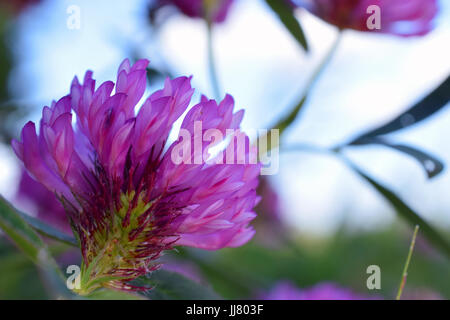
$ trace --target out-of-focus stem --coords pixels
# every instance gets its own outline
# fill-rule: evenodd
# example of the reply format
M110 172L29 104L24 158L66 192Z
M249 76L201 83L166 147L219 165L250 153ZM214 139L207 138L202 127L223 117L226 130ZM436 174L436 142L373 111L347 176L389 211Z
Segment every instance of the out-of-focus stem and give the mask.
M271 129L279 129L279 136L281 136L285 129L291 125L295 120L297 118L300 111L303 107L307 99L309 93L329 63L332 59L339 45L340 41L342 37L342 32L340 31L330 48L326 54L309 79L305 87L304 88L298 103L295 106L288 114L288 115L279 120ZM267 137L267 150L260 150L259 153L260 156L265 153L278 146L278 145L270 143L269 137Z
M207 35L208 57L208 66L211 84L212 85L213 93L216 99L220 99L221 97L221 93L216 67L213 38L213 26L212 22L207 22Z
M400 300L404 287L406 283L408 272L408 270L410 262L414 248L419 228L419 227L420 226L416 225L410 246L409 251L405 265L403 270L402 277L398 291L396 298L396 300Z
M336 38L328 51L321 62L315 70L311 77L310 78L304 90L304 95L303 93L302 97L306 97L307 93L311 90L314 85L319 78L322 73L326 68L332 59L337 50L338 47L342 38L342 31L339 31L339 32Z

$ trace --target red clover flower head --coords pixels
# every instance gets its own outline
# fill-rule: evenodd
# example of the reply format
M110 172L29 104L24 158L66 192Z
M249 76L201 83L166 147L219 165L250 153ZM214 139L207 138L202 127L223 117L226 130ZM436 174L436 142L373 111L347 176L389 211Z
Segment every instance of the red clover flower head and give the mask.
M147 60L139 60L132 66L127 58L119 67L116 82L106 81L97 87L91 71L87 71L82 85L75 76L69 94L43 109L38 135L34 122L28 122L23 128L20 141L13 140L12 146L30 175L58 197L63 204L72 229L79 242L83 258L80 294L86 294L99 287L107 287L125 290L135 290L128 282L159 267L157 260L163 251L178 245L182 245L211 250L242 245L252 238L254 231L248 224L255 216L253 209L259 199L255 192L261 167L256 161L256 148L250 145L248 137L239 130L244 110L233 113L234 101L228 94L219 104L205 97L188 111L182 123L178 139L170 145L166 144L173 124L188 108L194 91L187 76L166 80L163 88L150 95L136 113L135 108L145 92ZM213 154L209 148L221 141L228 143L224 151Z

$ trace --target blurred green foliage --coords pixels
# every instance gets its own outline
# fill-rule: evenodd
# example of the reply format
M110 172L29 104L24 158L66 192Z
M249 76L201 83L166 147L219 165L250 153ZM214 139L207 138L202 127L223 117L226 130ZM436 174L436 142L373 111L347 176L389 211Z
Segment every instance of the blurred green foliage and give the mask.
M271 241L266 241L264 246L255 239L243 247L228 249L212 252L180 247L168 254L175 259L194 262L201 272L205 282L210 284L220 296L228 299L253 298L270 289L280 280L289 280L302 289L324 281L331 281L350 288L363 295L376 295L388 299L393 299L397 291L408 250L412 230L396 225L387 230L357 234L341 231L334 236L326 239L316 239L304 236L299 236L281 246L282 241L275 241L273 246L267 246ZM48 299L53 297L46 277L33 263L8 240L0 233L0 299ZM420 236L410 266L405 292L415 289L426 289L435 291L445 298L450 299L450 274L448 266L449 260L426 244L425 240ZM12 100L8 88L8 80L12 66L13 58L8 47L8 20L0 13L0 142L8 143L13 135L17 134L15 126L18 120L28 111ZM427 97L407 111L414 116L415 123L434 113L448 103L448 88L449 82L448 77L433 95L433 99ZM302 46L307 49L306 39L300 25L292 14L283 8L276 11L282 21ZM366 286L368 275L365 271L369 265L378 265L381 269L381 290L369 291ZM288 116L280 121L275 127L284 130L295 120L306 99L305 94ZM400 129L401 116L381 128L362 136L362 137L389 132ZM159 281L165 285L174 283L177 277L166 272L161 272ZM113 298L117 296L108 291L100 291L97 298ZM153 78L165 76L161 71L150 69L148 75ZM175 286L163 288L166 293L181 295L174 290ZM266 1L274 8L276 1ZM152 282L158 284L158 278L154 278ZM184 292L188 289L181 287Z
M325 281L331 281L350 288L363 295L377 295L387 299L395 298L409 246L411 234L409 229L396 226L387 231L357 234L342 232L328 239L316 239L300 238L293 244L276 248L263 247L254 241L243 247L223 250L219 252L203 252L196 250L183 250L182 255L188 259L194 259L200 267L217 292L226 298L234 299L241 298L251 298L270 289L280 280L288 280L303 288ZM424 289L435 291L445 298L450 298L450 276L447 259L425 243L423 238L419 235L418 241L409 270L405 292ZM366 281L369 276L366 272L368 265L378 265L381 269L381 290L367 290Z
M2 237L0 241L0 300L9 299L45 299L49 298L47 293L41 280L41 276L38 271L37 267L21 252L16 249L6 238Z
M21 118L23 118L30 110L26 107L17 103L17 102L11 100L11 94L9 90L9 79L13 64L13 56L10 48L9 43L13 29L9 17L6 12L5 13L0 6L0 142L8 144L10 143L11 139L17 136L17 124Z
M209 283L220 296L226 299L251 299L269 290L280 280L289 280L300 288L305 288L324 281L332 281L363 295L372 295L388 299L394 299L401 277L402 271L407 254L411 235L409 228L397 226L385 231L355 234L342 231L330 238L325 239L299 238L294 242L274 248L259 245L255 240L240 248L225 249L215 252L192 249L178 248L169 254L174 258L194 262L201 272L205 282ZM49 298L39 272L30 261L4 238L1 238L0 246L0 299L44 299ZM406 295L411 291L427 289L438 293L447 300L450 296L450 276L447 259L425 243L420 234L412 258L405 290ZM374 264L381 267L381 290L367 290L366 281L369 275L366 271L367 267Z

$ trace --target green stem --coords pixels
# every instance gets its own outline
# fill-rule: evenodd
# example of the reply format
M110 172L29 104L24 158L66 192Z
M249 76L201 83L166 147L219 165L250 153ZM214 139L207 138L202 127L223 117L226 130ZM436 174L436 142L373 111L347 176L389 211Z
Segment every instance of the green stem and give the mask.
M341 41L342 37L342 31L339 31L339 32L336 38L328 51L321 62L315 70L308 82L304 90L304 95L303 93L302 99L306 97L307 93L310 91L330 62L334 56Z
M406 283L408 272L408 270L410 262L414 248L419 228L419 227L420 226L416 225L410 246L409 251L405 265L403 270L402 277L398 291L396 298L396 300L400 300L404 287Z
M217 74L217 70L216 67L214 50L213 35L213 25L211 22L207 22L207 35L208 57L208 67L209 71L210 79L212 86L214 96L217 100L221 98L221 92Z
M306 85L303 89L301 97L299 101L289 113L284 117L279 120L276 124L272 126L272 129L278 129L280 137L285 130L296 120L300 111L303 107L307 99L308 95L317 81L332 59L337 50L342 37L342 32L340 32L336 38L328 51L309 79ZM260 154L270 151L273 148L277 147L279 145L273 144L267 145L267 150L260 150ZM266 137L266 141L270 141L269 137ZM258 139L262 139L265 137L261 137ZM270 131L266 134L269 135Z
M82 262L81 273L80 286L80 290L76 290L77 293L81 295L85 295L89 293L94 289L90 287L90 283L92 280L92 273L97 270L95 270L101 260L104 256L106 251L107 245L105 245L105 246L94 258L89 264L88 267L84 261Z

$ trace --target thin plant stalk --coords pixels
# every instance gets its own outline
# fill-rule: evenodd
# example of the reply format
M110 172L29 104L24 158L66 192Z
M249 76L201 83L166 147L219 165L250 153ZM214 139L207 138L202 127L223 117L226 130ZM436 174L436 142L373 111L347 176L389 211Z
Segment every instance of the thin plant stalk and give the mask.
M340 31L337 36L330 48L307 82L306 86L303 87L303 89L300 100L291 111L284 117L279 120L276 124L272 126L272 129L278 129L280 137L285 130L296 120L300 111L303 107L311 90L315 84L334 56L340 43L342 36L342 32ZM268 144L265 150L260 150L259 153L260 156L266 153L272 149L279 146L276 144ZM269 137L267 136L265 141L270 141ZM259 140L265 138L263 137L259 137ZM271 134L268 131L267 135Z
M419 228L419 227L420 226L416 225L412 239L410 246L409 251L405 265L403 270L402 277L398 291L396 298L396 300L400 300L403 292L404 287L406 283L408 272L408 270L410 262L414 248Z
M217 70L216 67L215 55L214 51L213 32L213 25L211 22L207 22L207 37L208 61L208 65L210 80L212 85L213 93L215 98L220 100L221 96L221 91L219 83Z

